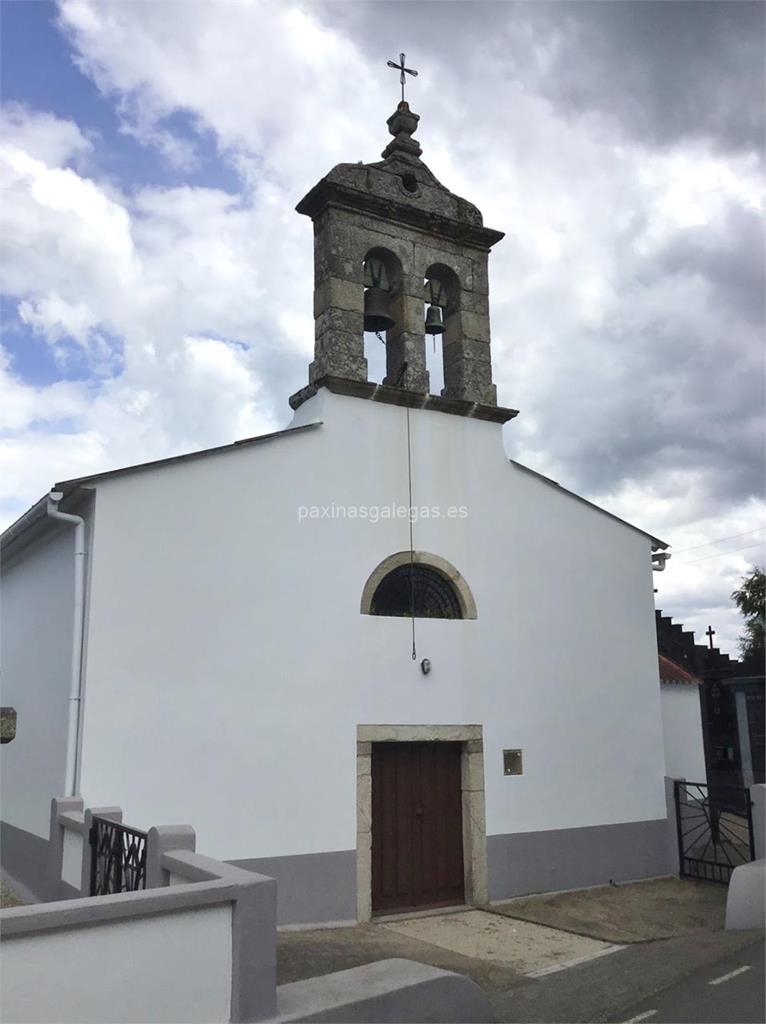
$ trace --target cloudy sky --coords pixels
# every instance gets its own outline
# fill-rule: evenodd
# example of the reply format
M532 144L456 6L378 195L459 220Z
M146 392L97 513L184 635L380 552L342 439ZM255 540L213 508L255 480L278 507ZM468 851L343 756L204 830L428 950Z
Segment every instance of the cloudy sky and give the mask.
M398 80L385 63L403 49L421 74L409 89L425 160L441 181L482 208L486 224L508 233L491 257L493 356L500 401L522 411L506 429L507 453L672 543L675 554L664 574L655 574L658 606L700 633L712 622L724 649L735 654L740 621L728 597L744 571L766 559L763 495L763 156L764 6L753 3L372 3L126 2L64 0L59 4L4 1L0 167L5 188L0 265L3 302L0 360L0 526L9 523L59 479L213 445L287 425L287 396L304 384L313 344L311 224L293 212L297 200L338 161L376 160L387 139L385 122L398 100Z

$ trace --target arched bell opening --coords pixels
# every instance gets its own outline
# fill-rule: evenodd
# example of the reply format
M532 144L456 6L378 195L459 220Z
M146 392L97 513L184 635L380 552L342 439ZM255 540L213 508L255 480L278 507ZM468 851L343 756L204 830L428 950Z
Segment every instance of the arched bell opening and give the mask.
M459 309L460 283L456 273L444 264L433 264L426 271L424 281L424 329L426 337L426 365L429 373L432 392L437 394L442 391L445 381L446 337L449 327L453 328L450 332L450 340L454 340L455 331L454 326L459 319L455 315Z
M364 352L368 362L368 379L379 383L383 381L387 368L386 344L390 336L400 332L400 300L402 277L402 267L398 258L386 249L375 247L366 253L363 262L364 304Z

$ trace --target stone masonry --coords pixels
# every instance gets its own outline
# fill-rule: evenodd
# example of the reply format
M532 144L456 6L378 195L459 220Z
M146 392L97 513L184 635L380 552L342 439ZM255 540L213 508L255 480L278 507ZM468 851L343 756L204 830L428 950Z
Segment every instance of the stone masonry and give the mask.
M419 119L403 101L387 122L393 139L384 150L381 163L338 164L298 204L297 211L313 218L315 242L315 356L309 371L310 384L329 376L367 382L367 362L364 356L364 260L373 249L384 259L390 280L389 312L396 324L386 335L387 373L383 383L428 395L430 378L426 369L424 319L424 278L434 276L447 283L448 300L445 311L443 396L496 406L496 388L492 383L487 260L491 246L503 237L503 233L484 227L480 210L441 185L420 158L421 148L413 137Z

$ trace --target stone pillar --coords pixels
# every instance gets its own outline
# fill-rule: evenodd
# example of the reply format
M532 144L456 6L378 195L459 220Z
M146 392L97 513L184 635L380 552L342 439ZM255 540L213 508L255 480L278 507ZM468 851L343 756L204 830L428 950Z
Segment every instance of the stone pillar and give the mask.
M150 889L167 886L169 882L169 873L162 868L162 857L164 853L177 850L186 850L194 852L196 848L196 836L193 827L189 825L159 826L150 828L147 835L146 856L146 888Z
M342 223L342 213L328 210L315 221L315 279L314 302L315 332L315 357L308 370L311 384L326 374L356 380L367 381L367 361L364 355L364 294L361 262L353 259L354 246L350 242L350 226Z
M47 887L44 895L46 900L51 901L58 900L61 896L64 836L64 829L59 820L60 814L70 812L82 812L84 803L82 797L65 797L63 798L52 798L51 807L49 833L49 854ZM87 832L84 839L87 844Z
M371 757L372 743L367 741L357 741L357 748L357 921L361 923L368 922L372 917L371 898L371 866L372 862L371 821L372 792L371 783Z
M483 268L473 274L472 288L462 283L459 307L450 313L445 320L445 332L443 336L444 380L443 396L462 399L482 404L497 405L496 387L492 382L490 346L489 294L482 289L486 272L487 254L483 254Z
M402 387L409 391L428 394L430 389L429 376L426 366L423 285L422 278L406 275L401 283L400 289L391 300L391 313L397 325L386 333L386 374L383 384ZM407 370L402 375L402 365L407 362Z
M757 861L766 857L766 784L761 783L750 786L750 790L752 822L755 857Z

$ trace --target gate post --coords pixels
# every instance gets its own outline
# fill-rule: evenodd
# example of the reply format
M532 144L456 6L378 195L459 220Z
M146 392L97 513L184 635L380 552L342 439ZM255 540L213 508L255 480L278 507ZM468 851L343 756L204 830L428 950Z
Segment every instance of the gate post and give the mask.
M766 858L766 784L762 783L752 785L749 790L750 798L752 802L751 812L752 836L754 851L756 860Z
M92 820L94 815L122 823L123 817L123 810L117 806L107 806L105 807L87 808L84 812L85 831L84 838L81 883L81 892L85 895L91 895L92 851L91 840Z
M61 899L64 838L64 830L59 821L59 814L67 812L78 812L83 810L83 801L81 797L52 798L51 805L49 839L48 884L48 891L44 894L47 900L56 901ZM87 835L84 842L87 843Z
M148 830L146 846L146 890L169 885L169 872L162 868L162 854L172 851L183 850L194 852L196 848L196 835L193 827L189 825L176 825L172 826L154 826Z
M664 776L667 824L667 867L673 875L680 875L682 868L682 853L680 843L680 827L678 801L678 784L686 780L676 779Z

